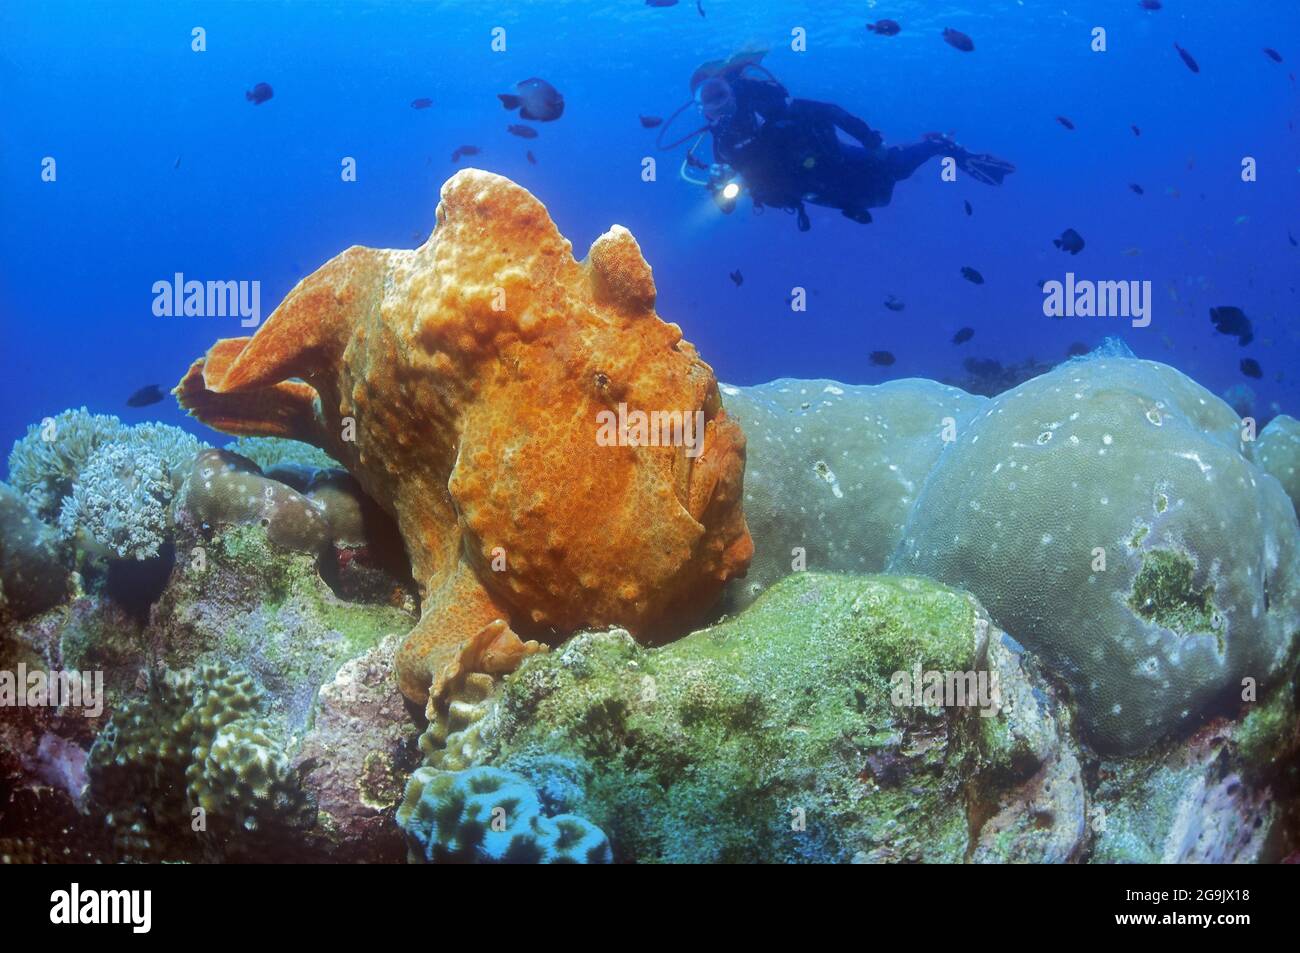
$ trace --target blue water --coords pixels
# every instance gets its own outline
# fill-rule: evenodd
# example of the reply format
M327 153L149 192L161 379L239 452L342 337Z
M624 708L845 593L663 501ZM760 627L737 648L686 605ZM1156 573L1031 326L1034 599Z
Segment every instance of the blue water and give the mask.
M1300 412L1298 275L1300 226L1300 142L1297 133L1300 3L1169 0L1154 14L1130 0L835 3L708 0L655 10L636 0L551 3L0 3L0 312L3 322L0 440L4 450L29 424L69 406L176 423L216 440L167 402L134 410L124 400L145 383L170 387L216 338L244 334L236 318L154 317L152 285L179 272L198 280L260 280L264 316L299 279L351 244L413 248L431 231L438 187L456 168L450 153L464 143L482 147L468 163L510 176L540 196L579 256L613 222L630 227L655 271L661 316L678 323L725 382L747 384L787 375L870 383L901 376L959 377L964 356L1060 361L1068 345L1120 333L1138 355L1172 363L1217 393L1244 381L1258 393L1257 413ZM897 144L937 130L1019 166L1002 188L939 181L939 164L925 165L865 227L814 207L806 235L782 211L718 213L704 191L677 178L681 153L657 153L637 114L668 115L688 97L687 79L698 64L757 43L771 48L765 63L795 96L838 102ZM1150 328L1115 319L1044 317L1038 282L1070 271L1095 279L1150 279L1156 294ZM565 94L566 113L531 142L511 136L497 94L530 75L545 77ZM1237 304L1254 320L1256 340L1247 348L1212 332L1208 308ZM1082 233L1088 246L1073 259L1050 244L1068 226ZM971 35L977 50L962 54L939 37L948 25ZM902 22L900 36L876 37L863 24L886 16ZM258 81L272 84L275 98L256 107L243 96ZM794 286L808 288L808 311L794 314L787 301ZM1237 366L1248 355L1263 365L1263 380L1247 380ZM1240 181L1242 156L1258 160L1258 182ZM1089 50L1092 27L1106 27L1108 52ZM866 356L881 349L897 355L893 367L872 366ZM641 181L644 156L659 158L657 182ZM342 157L357 159L358 182L340 180ZM807 29L807 51L790 50L792 27ZM1176 56L1176 41L1200 61L1195 75ZM507 52L489 49L494 26L506 28ZM207 52L191 51L191 28L206 29ZM57 181L41 181L43 157L57 160ZM965 324L977 330L968 345L948 341ZM986 276L982 287L961 279L967 264ZM881 306L890 294L907 303L902 313ZM412 110L411 99L428 96L433 108Z

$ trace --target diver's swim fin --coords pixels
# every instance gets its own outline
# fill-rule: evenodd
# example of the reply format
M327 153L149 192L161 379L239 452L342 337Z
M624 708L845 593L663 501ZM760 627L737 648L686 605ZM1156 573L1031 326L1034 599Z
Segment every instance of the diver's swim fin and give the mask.
M1005 176L1015 171L1015 167L1012 163L989 154L972 154L968 153L958 158L958 166L973 178L982 183L990 185L1001 185Z

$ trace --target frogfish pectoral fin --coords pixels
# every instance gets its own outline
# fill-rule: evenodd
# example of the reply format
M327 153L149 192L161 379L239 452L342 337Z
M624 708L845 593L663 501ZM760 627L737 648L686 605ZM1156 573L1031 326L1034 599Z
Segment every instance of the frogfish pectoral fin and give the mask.
M208 388L218 394L269 386L295 377L309 381L322 374L333 376L341 359L343 350L360 316L379 306L389 262L389 252L354 245L322 266L295 286L242 349L230 355L230 360L219 367L211 366L205 375Z
M465 677L475 672L497 675L509 673L528 655L546 651L546 647L535 641L523 641L511 630L504 613L493 601L471 568L462 561L446 580L427 596L420 621L405 638L398 650L395 665L398 687L406 698L421 704L438 704Z

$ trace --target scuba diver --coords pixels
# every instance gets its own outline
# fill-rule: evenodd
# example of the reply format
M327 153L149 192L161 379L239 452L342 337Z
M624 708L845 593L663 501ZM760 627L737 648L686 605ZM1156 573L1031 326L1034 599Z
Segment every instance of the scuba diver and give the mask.
M756 208L776 207L796 213L799 231L811 228L804 202L840 210L845 217L863 224L873 221L869 209L889 205L895 184L907 178L929 159L943 155L952 156L960 169L984 184L997 185L1016 168L1011 163L987 154L972 154L946 136L931 133L917 143L886 147L880 134L838 105L793 98L761 63L764 52L748 52L698 68L691 79L692 99L678 109L660 131L659 146L668 150L699 134L687 153L682 174L689 181L708 186L721 210L730 213L744 187ZM693 102L701 111L707 124L668 145L661 138L674 119ZM714 162L708 164L694 155L705 135L712 135ZM687 168L708 169L709 179L703 183L687 174Z

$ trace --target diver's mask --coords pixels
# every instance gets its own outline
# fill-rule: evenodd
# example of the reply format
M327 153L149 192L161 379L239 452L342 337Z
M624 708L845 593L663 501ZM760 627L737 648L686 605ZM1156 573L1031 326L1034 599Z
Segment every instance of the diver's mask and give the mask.
M695 102L703 115L711 125L728 119L736 113L736 102L730 83L719 77L710 77L699 86L695 93Z

